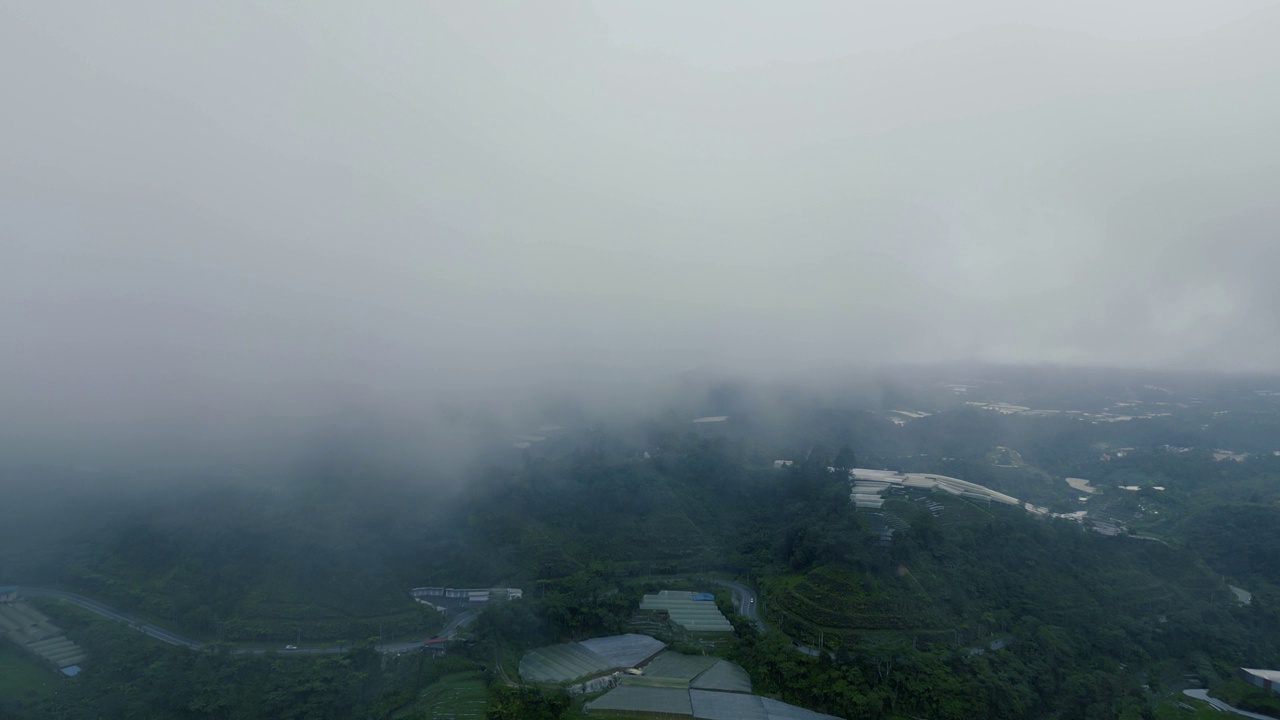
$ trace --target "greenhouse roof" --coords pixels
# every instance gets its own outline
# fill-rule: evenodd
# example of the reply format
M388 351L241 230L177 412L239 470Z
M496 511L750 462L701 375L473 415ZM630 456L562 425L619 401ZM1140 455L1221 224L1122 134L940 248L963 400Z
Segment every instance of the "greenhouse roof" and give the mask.
M732 632L733 628L714 603L694 599L695 594L687 591L673 591L665 590L655 594L646 594L640 605L640 610L667 611L672 621L689 631L702 632Z

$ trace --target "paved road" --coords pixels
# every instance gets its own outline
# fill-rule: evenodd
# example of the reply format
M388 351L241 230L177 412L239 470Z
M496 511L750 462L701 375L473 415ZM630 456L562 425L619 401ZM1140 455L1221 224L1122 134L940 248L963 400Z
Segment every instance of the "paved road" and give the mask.
M1184 695L1204 701L1220 711L1224 711L1233 713L1256 720L1276 720L1273 717L1236 708L1218 699L1208 696L1207 690L1203 689L1189 689L1183 691Z
M20 595L31 597L45 597L63 600L107 618L127 625L149 636L170 644L183 646L196 650L204 649L204 644L164 629L86 597L70 592L44 588L20 586L17 589ZM438 635L452 639L475 619L477 610L468 609L451 620ZM386 653L404 653L422 648L422 640L382 643L374 646L376 650ZM277 651L283 654L334 654L346 652L346 645L335 647L300 646L296 648ZM261 648L236 648L229 651L235 654L262 654L268 651Z
M477 615L477 610L467 610L457 616L444 627L439 636L453 639L460 630L470 625Z
M454 639L458 633L473 621L478 613L477 609L469 609L454 617L436 636L450 639ZM379 644L374 647L381 652L397 654L421 649L424 645L420 639L404 642L396 642Z
M19 594L32 597L46 597L64 600L100 615L127 625L145 634L170 644L181 645L198 650L202 648L202 643L182 636L146 622L138 618L118 611L101 603L77 594L58 590L20 586L18 590Z
M764 623L759 619L757 608L757 597L753 590L740 583L724 580L711 580L715 584L730 588L733 592L733 599L738 613L752 620L759 630L763 631L765 627Z
M737 582L722 580L712 580L713 583L733 589L733 599L738 613L752 620L758 630L763 631L767 628L760 618L758 612L758 602L756 594L747 586ZM818 649L806 646L794 640L791 640L793 646L802 653L815 657L819 655Z

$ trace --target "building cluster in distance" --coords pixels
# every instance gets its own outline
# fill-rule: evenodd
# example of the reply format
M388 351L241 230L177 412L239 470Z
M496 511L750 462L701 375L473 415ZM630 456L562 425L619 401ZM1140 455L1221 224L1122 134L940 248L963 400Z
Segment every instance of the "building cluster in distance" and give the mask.
M1065 513L1051 512L1048 508L1032 504L968 481L930 473L906 473L894 471L857 468L848 471L851 484L850 500L859 509L878 509L883 506L885 493L891 489L907 488L925 490L937 490L969 500L998 503L1020 507L1033 516L1074 521L1098 533L1114 537L1125 530L1114 523L1091 519L1086 522L1088 511L1082 510ZM1088 485L1088 480L1069 478L1073 488L1092 493L1095 489ZM880 531L882 544L886 544L893 531L887 528ZM936 515L938 510L930 508L931 512ZM836 468L827 468L831 472L836 472ZM1161 490L1165 488L1157 486L1152 489ZM1121 489L1141 489L1125 487Z
M411 589L410 593L414 597L442 597L456 599L465 599L472 602L487 602L491 600L512 600L522 598L522 590L517 588L487 588L483 589L465 588L423 587Z
M982 402L968 401L965 405L1006 415L1016 415L1032 417L1060 416L1071 417L1095 423L1123 422L1172 416L1172 412L1162 409L1144 410L1143 405L1162 406L1171 406L1171 403L1145 403L1141 401L1117 402L1106 411L1095 413L1078 410L1038 409L1002 402Z
M560 685L573 694L607 692L585 704L584 713L594 717L652 718L658 720L834 720L834 716L826 715L753 694L750 678L744 669L732 662L710 655L688 655L668 650L663 642L640 633L585 640L529 650L520 661L520 677L527 682Z
M880 508L883 504L883 493L890 488L910 488L926 490L938 490L969 499L1013 505L1019 505L1018 499L965 480L929 473L905 473L887 470L856 468L848 471L852 486L851 499L858 508ZM830 472L835 472L835 468L829 468Z
M724 633L733 631L733 627L721 612L714 601L714 596L709 593L697 593L686 591L663 590L658 593L644 595L639 610L665 614L675 624L687 632L703 632Z
M46 616L33 607L19 600L17 588L12 586L0 587L0 634L25 651L56 668L64 675L73 676L80 672L79 664L85 660L86 654L79 646L65 637L61 629L53 625Z
M435 598L478 603L493 601L514 600L522 598L522 590L518 588L457 588L435 587L419 587L410 590L410 595L419 602L426 604L434 604L427 598Z

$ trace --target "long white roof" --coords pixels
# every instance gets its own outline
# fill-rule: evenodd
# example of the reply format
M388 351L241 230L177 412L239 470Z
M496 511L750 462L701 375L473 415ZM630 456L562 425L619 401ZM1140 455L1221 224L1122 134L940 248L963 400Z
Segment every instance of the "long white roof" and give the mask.
M856 468L849 471L851 480L859 481L883 482L910 487L923 488L937 488L952 494L989 500L1012 505L1018 505L1019 501L1011 496L998 492L977 484L956 478L929 473L905 473L892 471Z

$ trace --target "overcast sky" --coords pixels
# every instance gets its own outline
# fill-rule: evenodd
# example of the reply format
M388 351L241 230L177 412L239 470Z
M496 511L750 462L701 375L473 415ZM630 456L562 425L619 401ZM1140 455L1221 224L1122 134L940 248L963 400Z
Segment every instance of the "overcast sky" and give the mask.
M212 413L267 415L326 391L376 398L511 384L565 362L634 372L718 365L786 372L815 366L957 359L1280 371L1280 8L1256 0L1112 2L521 2L41 2L0 4L0 393L8 407L53 418Z

